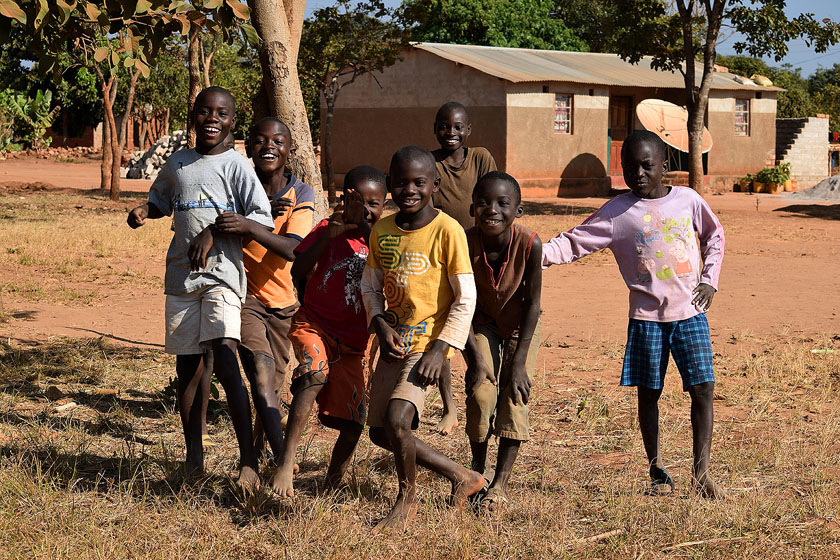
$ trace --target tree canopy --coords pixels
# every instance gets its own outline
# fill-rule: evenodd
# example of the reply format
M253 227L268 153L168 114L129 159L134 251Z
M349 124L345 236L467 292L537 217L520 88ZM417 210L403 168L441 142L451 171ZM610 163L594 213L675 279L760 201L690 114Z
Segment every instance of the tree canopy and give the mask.
M411 31L411 38L416 41L557 50L584 51L588 50L587 44L559 19L550 17L556 3L552 0L405 0L402 6L402 18Z

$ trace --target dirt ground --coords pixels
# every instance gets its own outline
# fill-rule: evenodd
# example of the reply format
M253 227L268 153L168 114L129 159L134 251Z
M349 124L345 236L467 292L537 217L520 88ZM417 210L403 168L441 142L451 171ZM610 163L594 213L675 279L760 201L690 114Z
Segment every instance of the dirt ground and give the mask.
M208 451L207 477L192 485L179 478L183 449L181 426L171 398L160 392L174 373L174 360L162 353L164 256L171 234L166 218L132 232L125 223L126 211L145 198L150 181L122 181L123 199L115 203L99 190L97 162L0 161L0 496L0 535L6 536L0 558L321 558L325 557L408 558L837 558L840 553L840 418L836 403L840 385L839 252L840 204L795 203L779 196L732 193L706 198L726 229L726 250L720 287L709 315L716 366L714 472L732 497L723 506L697 498L690 490L691 445L690 404L672 367L660 404L664 456L678 486L672 500L643 495L647 479L636 417L636 393L618 385L627 321L627 292L611 254L598 253L571 265L551 267L543 278L543 332L530 403L531 440L523 446L511 479L511 501L495 514L460 513L445 506L446 484L422 469L418 481L423 506L416 523L403 534L375 537L369 530L389 510L397 487L389 456L363 438L340 493L323 495L316 487L325 472L334 433L311 421L300 452L296 499L244 499L232 489L231 475L236 469L235 439L226 414L212 414L207 426L215 446ZM526 199L524 222L546 239L581 222L606 199ZM462 427L446 438L434 431L441 407L436 394L418 432L422 439L460 463L469 464L469 446ZM461 421L464 417L463 362L453 361L453 387Z
M840 206L824 203L795 204L778 195L753 195L730 193L706 198L726 229L726 250L719 290L709 316L714 341L721 343L744 331L759 336L785 336L789 334L836 333L839 329L840 291L837 280L840 264L836 240L840 234ZM50 335L104 335L120 342L157 346L163 344L163 293L151 287L97 285L97 300L89 305L57 305L52 302L23 301L9 293L3 300L13 319L0 327L4 336L19 340L38 340ZM565 267L553 267L544 273L543 305L543 336L554 349L558 343L598 339L623 340L626 325L627 291L611 256L603 253ZM97 195L98 168L95 162L65 163L40 160L13 160L0 162L0 191L25 196L48 189L76 189ZM582 220L607 200L597 198L544 198L527 200L524 221L545 240ZM102 217L122 227L125 216L116 210L130 208L148 192L149 180L122 180L123 201L115 204L106 200L92 201L90 205L111 211ZM141 264L149 272L162 278L164 255L162 250L158 258ZM115 260L108 265L114 269L133 269L131 260ZM0 270L0 283L8 281L18 270Z

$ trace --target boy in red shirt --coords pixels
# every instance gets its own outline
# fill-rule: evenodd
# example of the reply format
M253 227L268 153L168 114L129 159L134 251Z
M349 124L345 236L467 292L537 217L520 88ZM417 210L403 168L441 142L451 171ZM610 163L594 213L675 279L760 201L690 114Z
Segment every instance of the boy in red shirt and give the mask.
M291 390L294 396L290 407L285 445L271 486L283 496L293 497L294 458L301 434L316 400L319 406L319 419L323 425L339 431L326 476L326 486L331 489L339 485L362 433L366 412L363 360L369 337L365 311L360 290L360 283L367 258L371 228L383 211L387 191L384 175L372 166L358 166L349 171L344 180L344 203L329 220L324 220L298 245L292 275L302 306L294 318L289 337L300 365L294 371Z

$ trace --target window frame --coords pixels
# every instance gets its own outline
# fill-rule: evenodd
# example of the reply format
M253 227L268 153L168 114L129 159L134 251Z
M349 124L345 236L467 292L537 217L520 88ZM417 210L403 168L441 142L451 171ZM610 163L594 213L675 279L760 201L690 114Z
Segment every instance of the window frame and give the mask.
M572 135L574 122L573 113L574 99L574 95L570 93L555 92L554 105L553 133L559 135ZM566 120L559 119L561 112L564 108L558 106L558 101L562 96L565 96L568 100L568 108L567 106L568 116ZM557 125L561 123L568 123L564 130Z
M734 135L740 137L749 137L751 134L751 100L748 98L735 98L734 103L733 119L734 121ZM739 102L746 102L746 109L739 109ZM744 115L744 122L738 122L739 115Z

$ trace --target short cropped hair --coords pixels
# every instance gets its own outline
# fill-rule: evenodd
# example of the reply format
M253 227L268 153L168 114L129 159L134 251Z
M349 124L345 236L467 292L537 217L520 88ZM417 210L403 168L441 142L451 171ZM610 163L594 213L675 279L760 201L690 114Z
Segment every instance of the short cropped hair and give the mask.
M284 129L287 136L290 141L293 140L291 132L288 126L280 119L272 116L268 116L261 119L253 124L249 132L249 136L253 134L256 130L258 126L264 122L274 122L280 125Z
M369 165L359 165L348 171L344 178L343 191L360 183L368 181L376 184L382 187L383 191L387 192L386 181L385 175L378 169Z
M234 98L230 91L222 87L218 86L210 86L200 91L196 97L194 105L197 105L199 99L206 95L210 93L219 93L223 94L229 98L231 102L231 106L235 114L236 108L236 103Z
M516 200L519 204L521 201L521 192L520 185L514 177L502 171L491 171L482 176L476 183L472 193L473 200L483 186L491 181L498 180L509 184Z
M389 170L399 163L410 161L423 160L428 164L432 172L437 176L437 171L435 159L432 153L427 149L414 145L410 145L399 149L393 155L390 163Z
M621 149L622 158L628 145L643 142L648 142L654 145L664 161L667 161L667 146L663 140L656 134L650 131L645 130L635 131L626 138L623 143Z
M468 112L465 106L460 103L456 101L451 101L442 105L438 110L435 118L435 122L438 122L445 113L452 111L458 110L463 112L466 117L468 122L470 121L470 117Z

